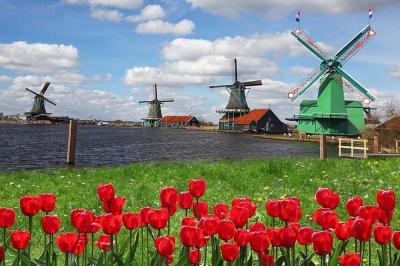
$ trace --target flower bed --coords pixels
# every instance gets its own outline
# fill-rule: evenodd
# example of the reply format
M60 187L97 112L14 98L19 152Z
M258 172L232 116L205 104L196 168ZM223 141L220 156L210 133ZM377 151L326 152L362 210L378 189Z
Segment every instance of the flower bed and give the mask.
M71 232L58 234L61 227L61 218L52 214L56 203L56 196L52 194L42 194L38 196L27 195L20 198L21 213L28 218L28 230L19 229L8 232L15 222L17 213L11 208L0 208L0 226L3 230L3 242L0 248L0 260L5 266L7 256L14 258L13 265L54 265L63 258L65 265L165 265L169 264L184 265L222 265L222 263L240 265L339 265L350 266L361 265L362 260L367 265L399 265L400 231L393 232L390 226L395 206L395 195L393 191L379 191L376 195L377 205L364 205L363 201L358 195L346 200L345 207L349 217L345 222L339 221L339 216L335 209L339 206L340 196L335 192L326 188L317 189L315 200L320 206L309 219L313 221L314 227L302 226L299 222L302 216L301 201L295 197L279 199L269 199L261 209L250 198L233 198L230 205L219 203L209 208L208 204L201 200L206 190L206 182L200 178L189 181L188 191L179 192L173 187L163 187L159 194L160 201L159 206L145 207L137 212L129 212L123 209L127 199L116 195L113 184L100 184L96 190L105 213L99 214L83 209L75 209L70 211L70 221L75 230ZM38 258L31 258L31 233L39 229L33 228L32 219L42 211L41 228L46 237L43 246L43 254ZM180 221L179 236L173 236L171 225L173 218ZM255 215L257 211L261 212L265 211L270 218L265 221L258 221ZM122 239L121 230L125 230L129 233L127 239ZM371 249L377 245L380 249Z

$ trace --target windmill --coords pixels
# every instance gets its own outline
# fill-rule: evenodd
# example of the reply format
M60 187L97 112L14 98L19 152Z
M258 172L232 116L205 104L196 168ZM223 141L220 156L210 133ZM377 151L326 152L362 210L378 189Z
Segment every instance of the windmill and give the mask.
M376 33L368 24L341 49L332 56L328 56L326 52L322 49L299 27L290 33L295 37L295 38L321 61L320 65L316 68L306 80L298 85L292 90L288 92L288 98L293 102L295 101L309 90L311 86L319 80L319 88L317 100L303 100L300 105L300 113L289 120L298 121L298 129L309 134L330 135L338 135L355 136L360 134L364 130L365 126L364 112L369 112L371 108L362 106L375 101L375 97L363 86L351 76L342 68L344 64L360 50ZM364 98L362 102L345 100L344 89L360 94Z
M241 116L250 112L246 99L248 93L250 89L249 87L258 86L262 85L262 81L260 80L241 82L238 80L238 76L237 59L234 59L234 80L233 84L225 85L219 85L209 86L209 88L225 88L229 92L230 96L228 103L225 109L217 110L217 113L225 114L220 118L219 125L219 130L232 130L234 127L234 123L235 119Z
M158 127L159 125L159 120L162 118L161 105L167 102L174 102L174 99L170 98L166 99L158 99L157 86L157 84L154 84L154 96L153 100L144 101L140 101L138 102L142 104L144 103L149 105L149 110L147 118L142 119L143 121L143 126L148 127Z
M26 112L27 118L29 120L45 120L49 119L49 114L51 113L47 113L45 107L45 101L46 101L53 105L57 105L55 103L44 96L50 84L50 82L45 82L45 83L40 93L37 93L27 88L25 89L28 91L34 94L33 104L30 112Z

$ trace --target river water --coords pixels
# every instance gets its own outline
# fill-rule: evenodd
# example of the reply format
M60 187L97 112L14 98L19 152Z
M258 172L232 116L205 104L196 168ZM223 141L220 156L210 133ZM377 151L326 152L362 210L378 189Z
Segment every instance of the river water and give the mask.
M319 157L319 143L306 143L275 141L255 138L248 134L237 134L218 132L196 131L180 129L162 128L134 128L87 126L79 126L77 136L76 167L122 165L136 162L159 161L219 160L230 159L243 159L277 157ZM68 125L0 125L0 171L11 171L23 169L33 169L65 167ZM329 147L329 154L335 157L337 153L334 147Z

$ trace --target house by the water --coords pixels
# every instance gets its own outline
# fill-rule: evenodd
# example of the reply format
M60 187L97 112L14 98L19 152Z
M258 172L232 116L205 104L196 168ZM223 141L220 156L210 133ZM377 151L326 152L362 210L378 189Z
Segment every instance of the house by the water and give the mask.
M172 127L181 128L189 126L200 126L200 122L199 121L196 117L192 116L163 116L159 121L159 123L161 127Z

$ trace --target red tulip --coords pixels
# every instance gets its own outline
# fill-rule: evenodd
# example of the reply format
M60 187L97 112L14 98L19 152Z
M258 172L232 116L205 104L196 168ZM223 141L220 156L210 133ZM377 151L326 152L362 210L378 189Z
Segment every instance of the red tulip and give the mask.
M249 218L253 216L255 214L257 207L250 198L234 198L232 201L232 207L241 207L247 210Z
M316 193L315 195L315 199L318 204L325 208L334 209L337 207L340 201L340 198L338 194L329 189L325 188L319 188Z
M166 227L168 222L169 215L168 210L163 208L163 209L152 210L152 211L148 213L148 220L151 227L155 229L162 229Z
M194 264L196 265L200 263L201 259L201 254L199 249L192 249L194 250L190 250L188 256L188 260L190 264Z
M0 228L10 228L14 223L16 218L16 214L14 210L10 208L0 208Z
M126 202L126 198L122 198L118 196L116 196L110 200L106 202L103 202L103 207L105 212L107 213L111 213L115 215L121 215L123 211L123 208Z
M365 242L369 240L371 236L372 223L370 221L357 217L354 221L352 225L351 232L352 236L356 239Z
M387 211L384 210L380 208L378 208L378 220L379 222L384 224L387 225L390 223L393 217L394 212L393 210Z
M79 233L90 233L91 231L91 225L95 222L95 218L93 212L81 209L75 209L71 211L71 222L73 226L77 229Z
M95 243L98 248L104 252L110 250L110 246L111 240L109 235L101 235Z
M236 243L232 242L234 243L225 243L221 244L220 249L221 247L221 252L222 256L225 261L231 262L235 261L239 254L239 247Z
M300 220L301 216L301 209L299 204L297 200L291 199L283 199L278 202L278 210L279 218L282 220L289 222L297 222Z
M160 197L161 207L163 207L167 208L176 206L177 200L177 192L176 188L172 187L165 187L160 190Z
M80 240L78 240L75 246L73 251L71 252L75 255L79 255L83 253L85 246L85 245L84 241Z
M183 217L181 223L182 226L197 226L197 222L195 218L196 217L188 216L187 217Z
M155 246L160 256L167 257L172 255L174 251L175 247L175 238L172 236L161 236L156 238L155 237L154 242Z
M41 210L44 212L50 212L54 211L55 207L56 200L56 196L53 194L48 193L44 193L44 194L39 195Z
M73 253L74 250L77 243L79 239L79 237L77 234L73 233L62 233L64 234L60 234L55 240L55 241L59 248L61 252L68 253Z
M393 210L395 207L395 194L394 192L390 190L385 190L387 191L379 191L376 196L376 199L378 204L380 208L384 210L389 211Z
M297 233L295 230L295 229L289 227L285 227L279 230L279 238L280 246L285 247L292 247L295 245L297 238Z
M193 213L195 217L200 218L208 214L208 204L206 202L200 201L197 203L198 202L193 202L193 208L192 206Z
M361 206L359 209L359 217L360 217L366 220L371 221L369 222L373 224L377 221L379 213L379 208L376 206L368 205L364 205L366 206Z
M118 215L114 215L110 213L109 213L102 216L102 228L104 233L108 235L113 235L118 234L121 228L122 224L122 217Z
M341 222L339 223L338 223L334 231L337 238L342 241L347 240L351 237L351 226L349 226L349 223L345 222Z
M333 238L330 232L328 231L322 231L318 232L314 232L312 236L313 246L315 253L320 256L329 254L332 250L333 246Z
M394 233L393 231L392 240L393 244L396 248L397 249L399 250L400 248L400 231L395 231Z
M206 188L206 184L205 180L201 178L196 178L198 179L194 179L190 180L189 185L189 190L192 196L196 198L200 198L205 192Z
M220 203L216 203L214 207L214 214L221 220L226 218L229 212L229 206L226 204Z
M218 231L219 238L223 240L227 241L233 238L235 234L236 229L235 225L232 221L228 221L222 220L224 221L220 221Z
M312 235L314 231L311 227L301 227L298 231L297 236L297 240L300 245L310 245L312 242Z
M358 216L359 210L360 207L363 206L363 201L360 197L356 196L347 200L345 207L349 215L354 217L357 216Z
M197 227L191 226L182 226L180 230L180 239L183 246L190 247L200 247L202 244L203 233L201 229Z
M10 241L13 248L17 250L21 250L25 249L28 245L31 237L30 232L22 230L14 230L16 231L12 231L10 235Z
M256 223L252 223L250 226L250 232L263 231L267 230L266 229L266 226L261 222L254 222Z
M249 231L245 230L237 230L235 233L234 237L234 241L241 247L242 247L246 246L249 242L251 234Z
M189 191L184 191L186 192L180 192L177 197L180 208L184 209L186 210L191 208L193 203L193 198Z
M115 196L115 190L113 185L109 183L107 184L100 184L98 187L97 192L99 197L102 202L107 202L114 198Z
M268 200L265 205L265 209L268 215L272 217L278 217L279 214L278 209L278 204L279 200L278 200L270 199L272 200Z
M317 218L317 222L324 230L329 229L334 229L338 223L338 213L330 209L326 211L321 211L318 217Z
M42 227L43 231L47 234L52 235L58 232L61 226L61 221L59 217L55 215L46 215L42 217L41 222Z
M268 228L267 231L268 232L271 244L273 247L277 247L281 246L280 240L279 236L280 230L279 228Z
M229 220L233 221L237 228L243 228L246 224L249 218L249 212L246 208L235 205L231 209L228 216Z
M137 228L141 225L141 215L138 213L127 212L122 215L122 217L124 226L129 230L133 230Z
M97 222L95 222L91 224L91 226L90 233L94 234L97 233L101 228L102 230L101 224Z
M202 230L204 235L209 236L215 235L218 232L219 220L216 216L211 215L207 215L202 217L199 222L199 228L203 229Z
M142 208L140 212L141 218L141 226L144 227L148 225L148 217L149 211L150 213L153 209L149 207L146 207Z
M40 205L40 200L38 196L25 195L20 198L20 207L23 214L23 215L28 216L33 216L37 214L40 210L41 206Z
M260 260L261 258L261 266L274 266L274 256L270 255L266 255L265 253L261 253Z
M389 243L391 239L392 234L392 230L390 226L386 226L381 224L378 224L374 226L374 231L373 229L374 237L376 242L381 245L385 245Z
M341 266L359 266L361 265L361 261L360 254L358 253L346 253L346 254L339 256L338 259Z
M270 243L269 234L265 231L260 231L256 232L253 232L250 237L249 242L252 249L254 251L258 253L265 252L268 248Z

